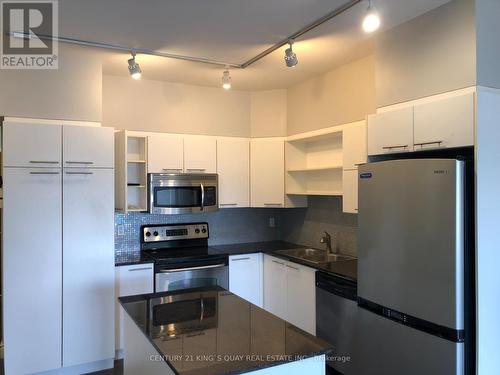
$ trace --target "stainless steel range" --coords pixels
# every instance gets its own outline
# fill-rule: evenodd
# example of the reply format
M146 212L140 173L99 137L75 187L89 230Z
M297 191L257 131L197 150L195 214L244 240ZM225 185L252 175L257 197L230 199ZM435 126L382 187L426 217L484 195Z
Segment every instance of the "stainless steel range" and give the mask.
M160 225L146 225L141 227L141 249L144 254L154 260L155 278L155 292L217 285L228 289L228 255L213 254L208 244L209 232L208 222L196 223Z

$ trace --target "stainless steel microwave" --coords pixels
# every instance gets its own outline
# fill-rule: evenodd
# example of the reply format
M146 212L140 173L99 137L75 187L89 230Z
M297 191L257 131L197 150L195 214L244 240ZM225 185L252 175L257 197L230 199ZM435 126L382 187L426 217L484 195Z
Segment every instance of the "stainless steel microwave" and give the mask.
M152 214L176 214L195 213L212 212L218 210L218 174L173 174L153 173L148 175L148 200L149 212Z

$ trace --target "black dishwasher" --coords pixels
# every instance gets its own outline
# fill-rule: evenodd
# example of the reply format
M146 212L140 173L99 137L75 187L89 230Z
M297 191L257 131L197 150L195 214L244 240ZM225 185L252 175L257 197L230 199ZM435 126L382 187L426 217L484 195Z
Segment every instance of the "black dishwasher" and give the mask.
M356 282L319 271L316 274L316 311L317 337L321 338L332 344L334 352L328 356L328 373L336 374L340 373L345 375L354 374L354 363L356 359L357 317L358 306L357 305L357 286Z

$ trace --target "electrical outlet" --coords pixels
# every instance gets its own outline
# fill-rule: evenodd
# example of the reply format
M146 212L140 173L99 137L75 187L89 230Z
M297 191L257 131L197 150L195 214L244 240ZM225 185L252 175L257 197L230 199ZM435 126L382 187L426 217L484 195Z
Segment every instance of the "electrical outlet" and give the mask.
M120 236L124 236L125 233L124 226L123 224L119 224L117 227L117 234Z
M270 228L274 228L275 226L275 218L273 217L269 217L269 226Z

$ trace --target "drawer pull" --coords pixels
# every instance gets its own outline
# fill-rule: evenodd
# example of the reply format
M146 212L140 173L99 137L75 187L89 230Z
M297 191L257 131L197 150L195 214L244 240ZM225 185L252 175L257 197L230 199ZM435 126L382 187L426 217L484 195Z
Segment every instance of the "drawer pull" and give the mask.
M163 171L181 171L184 169L180 168L162 168Z
M90 165L94 164L94 162L88 161L66 161L66 164L77 164Z
M30 172L31 175L59 175L59 172Z
M192 171L198 171L203 172L207 170L204 168L188 168L185 170Z
M59 164L59 162L57 161L29 161L29 163L36 164Z
M221 203L220 205L221 207L224 206L237 206L237 203Z
M287 267L293 269L297 271L299 271L299 268L294 267L289 265L287 265Z
M244 258L239 258L231 259L231 261L238 261L245 260L249 260L252 258L248 257L242 257Z
M93 175L93 172L66 172L67 175Z
M383 146L382 149L389 150L401 148L407 148L408 146L408 144L404 145L400 145L388 146Z
M426 142L414 143L414 146L419 146L423 147L423 146L436 144L438 146L442 146L440 145L444 142L442 141L428 141L430 142Z
M264 203L264 206L277 206L281 207L282 205L282 203Z
M152 267L140 267L142 268L136 268L130 269L127 271L131 272L136 271L148 270L152 270Z
M284 263L283 262L275 261L277 260L272 260L272 262L282 265L284 265Z

